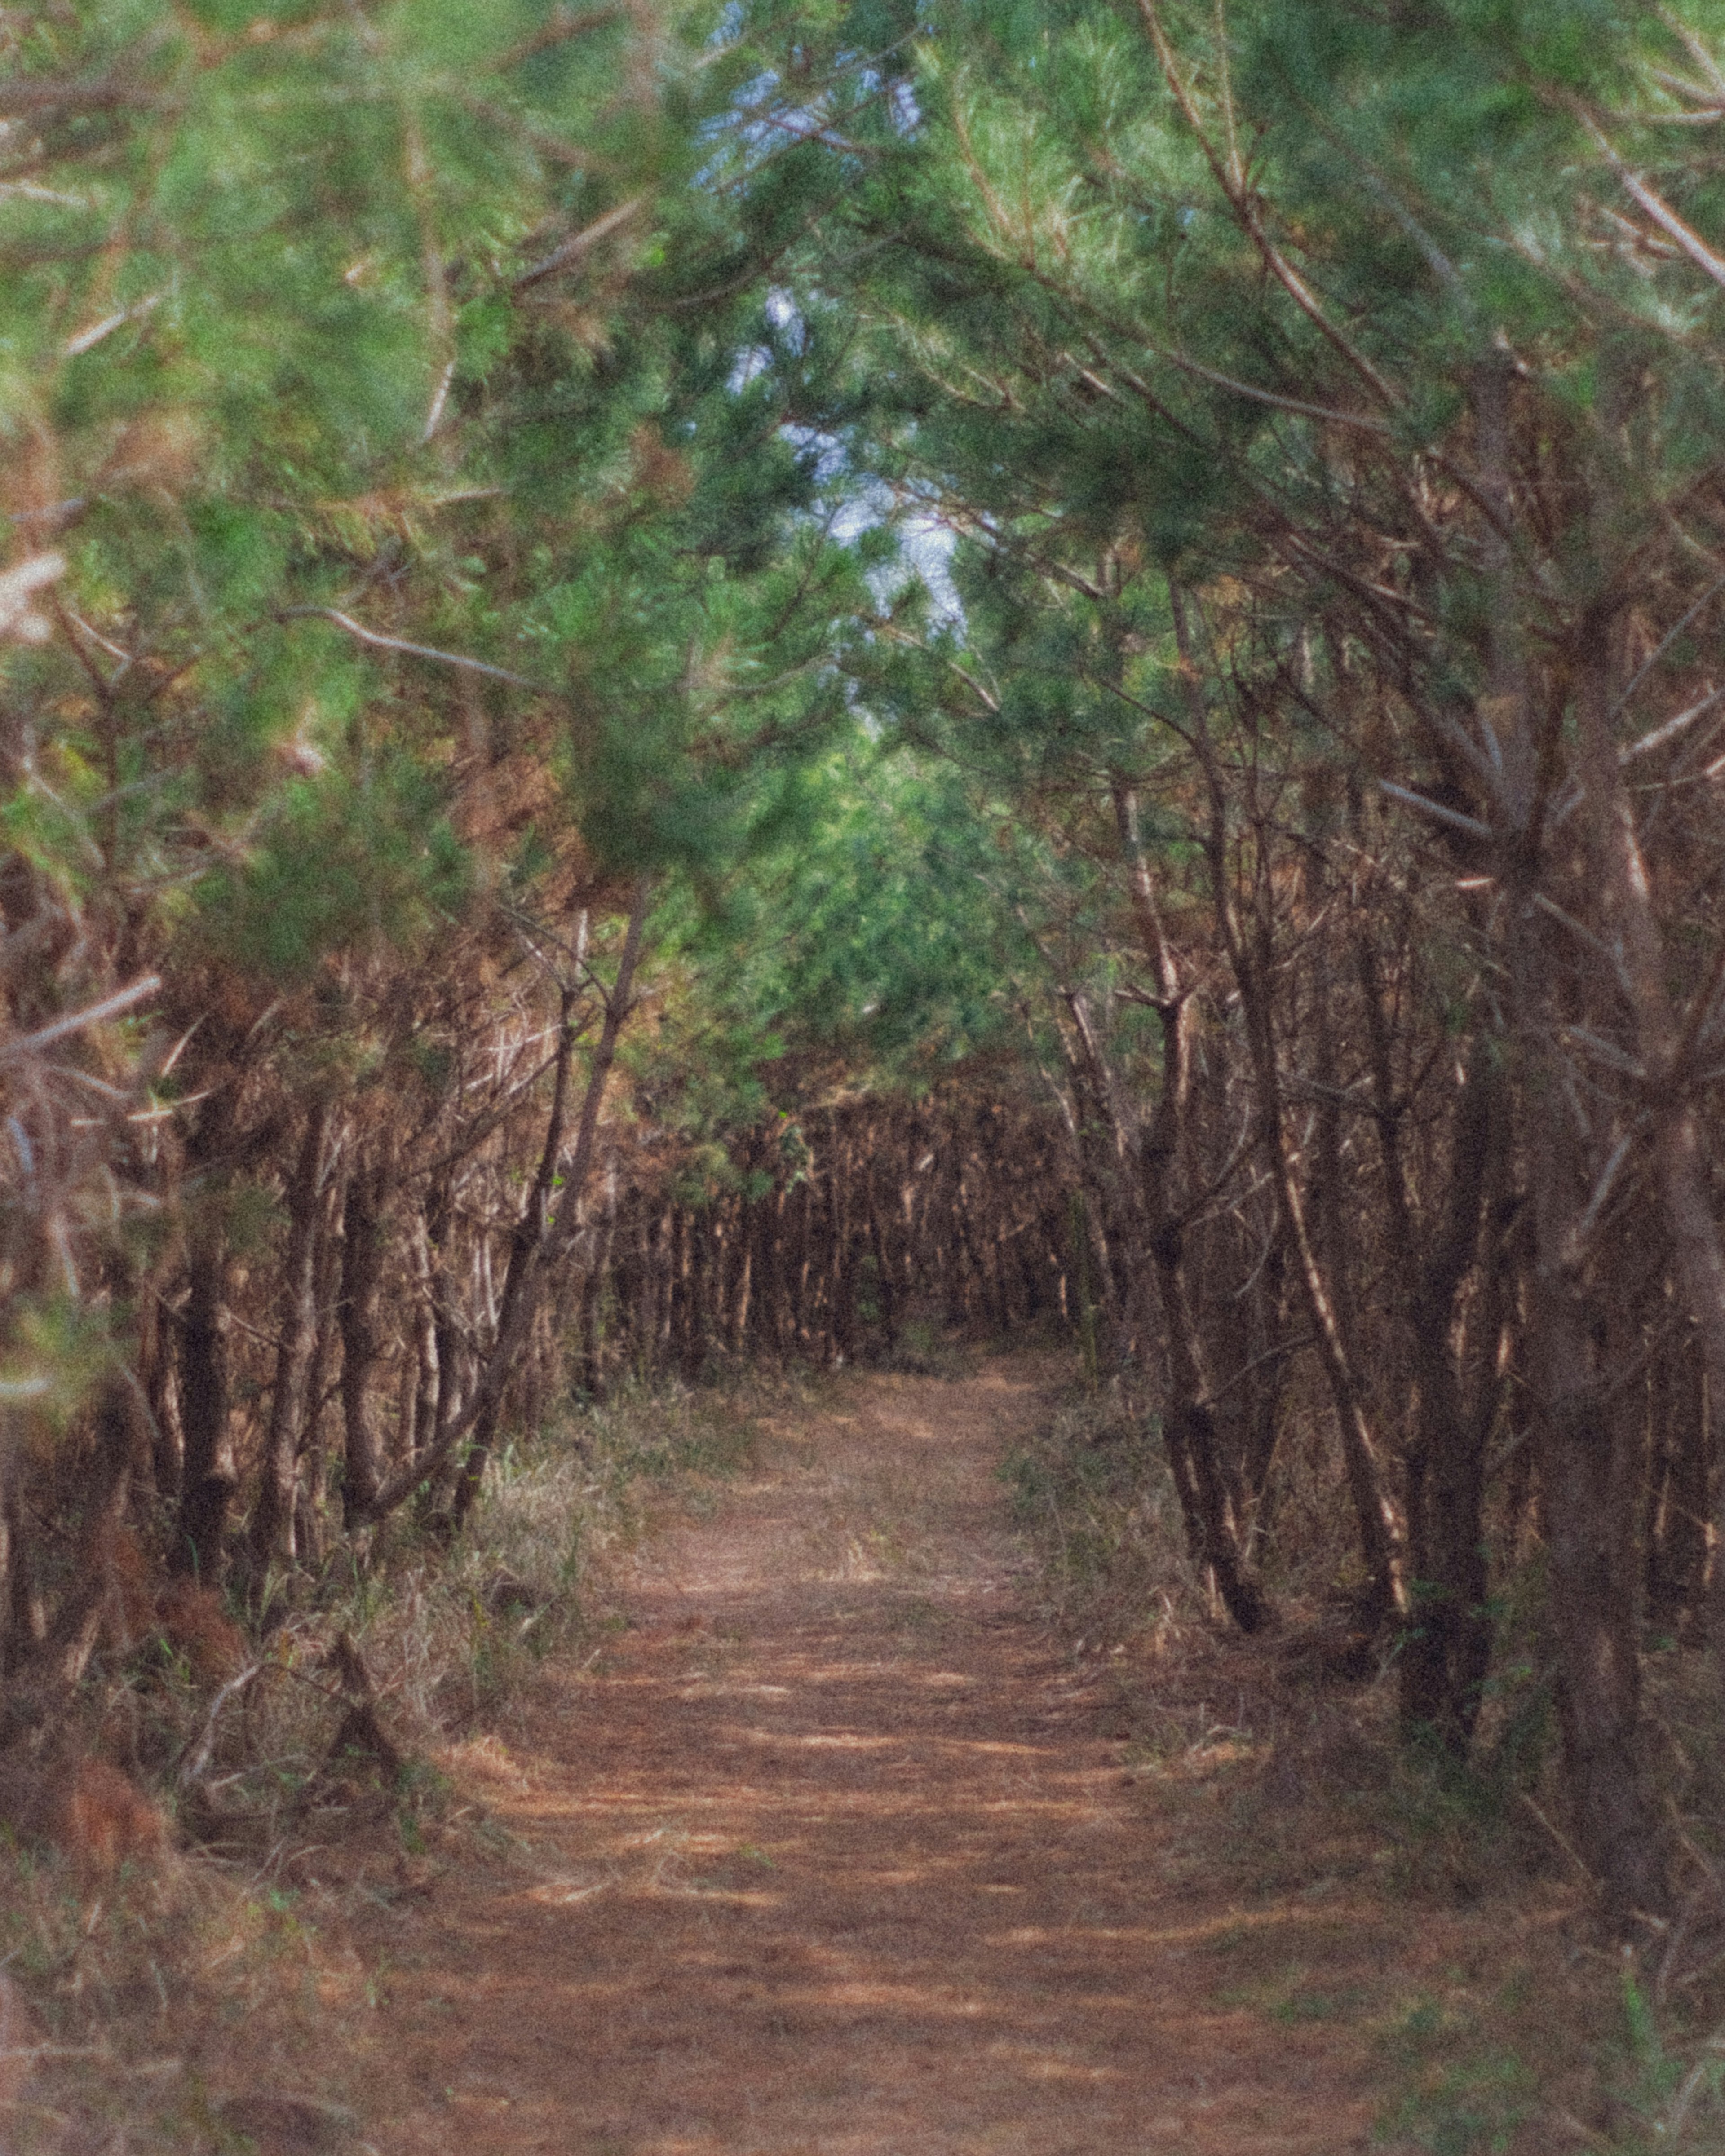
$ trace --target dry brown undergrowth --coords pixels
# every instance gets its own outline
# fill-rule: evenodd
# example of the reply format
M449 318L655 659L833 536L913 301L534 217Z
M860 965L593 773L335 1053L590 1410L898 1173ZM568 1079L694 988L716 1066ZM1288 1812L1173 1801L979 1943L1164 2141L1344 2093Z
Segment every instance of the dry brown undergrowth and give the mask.
M1380 1650L1359 1670L1342 1656L1343 1600L1324 1591L1345 1551L1302 1525L1303 1572L1280 1582L1284 1623L1272 1636L1248 1642L1227 1625L1183 1546L1176 1501L1153 1438L1116 1399L1071 1391L1043 1434L1008 1463L1016 1518L1037 1551L1042 1595L1078 1657L1107 1671L1144 1804L1174 1830L1188 1871L1250 1909L1295 1897L1339 1908L1353 1958L1381 1930L1389 1985L1286 1953L1268 1931L1224 1941L1235 1994L1279 2020L1367 2028L1379 2047L1384 2095L1378 2130L1387 2147L1447 2156L1537 2156L1573 2148L1635 2156L1656 2149L1725 2150L1725 1715L1706 1656L1661 1642L1645 1672L1670 1810L1684 1847L1691 1894L1681 1916L1629 1953L1603 1937L1589 1883L1563 1827L1550 1700L1538 1679L1538 1574L1505 1584L1499 1620L1527 1654L1486 1707L1477 1770L1464 1775L1409 1753L1396 1739L1393 1656Z
M127 1601L129 1642L110 1640L90 1674L82 1763L20 1785L0 1823L0 2138L6 2156L119 2156L362 2148L354 2031L377 2004L380 1976L350 1940L355 1915L410 1905L449 1869L506 1871L518 1860L508 1837L456 1792L449 1770L495 1746L547 1655L591 1655L608 1634L607 1568L668 1507L698 1507L749 1454L756 1414L796 1389L762 1380L746 1389L631 1399L584 1414L536 1445L506 1453L469 1537L448 1555L398 1526L367 1570L280 1591L249 1645L221 1618L247 1659L212 1658L176 1624ZM165 1816L168 1847L151 1847Z

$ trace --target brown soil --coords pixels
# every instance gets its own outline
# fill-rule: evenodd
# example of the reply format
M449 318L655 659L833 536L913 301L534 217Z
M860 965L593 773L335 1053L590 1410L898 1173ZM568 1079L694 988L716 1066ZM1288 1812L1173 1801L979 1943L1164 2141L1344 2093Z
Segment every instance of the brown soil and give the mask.
M1204 1806L1199 1784L1172 1805L1126 1766L1118 1696L1034 1615L994 1469L1040 1409L1034 1368L999 1361L965 1380L878 1376L847 1381L824 1410L778 1425L707 1520L683 1520L649 1540L622 1585L629 1626L589 1668L552 1677L518 1738L468 1746L456 1775L534 1854L534 1876L452 1870L382 1915L362 1948L387 1971L366 2035L367 2138L381 2155L557 2156L1101 2156L1113 2151L1331 2156L1369 2145L1371 2039L1358 2027L1266 2010L1281 1974L1318 1963L1332 1986L1380 1981L1398 1945L1376 1912L1293 1893L1243 1899L1193 1861L1179 1809Z

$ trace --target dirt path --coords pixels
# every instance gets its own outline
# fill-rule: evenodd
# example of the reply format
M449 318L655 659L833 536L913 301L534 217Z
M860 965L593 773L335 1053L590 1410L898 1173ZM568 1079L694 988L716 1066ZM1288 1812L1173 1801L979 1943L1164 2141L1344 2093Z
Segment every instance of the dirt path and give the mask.
M1132 1786L1108 1712L1025 1608L995 1466L1038 1406L1032 1369L1003 1362L968 1379L856 1378L819 1416L773 1430L753 1476L726 1493L711 1520L679 1527L649 1544L624 1594L633 1623L598 1668L556 1681L526 1743L472 1763L494 1812L547 1856L545 1876L513 1892L452 1878L390 1931L393 1963L372 2028L377 2074L370 2138L383 2156L551 2151L567 2156L1105 2156L1117 2150L1331 2155L1369 2145L1362 2046L1337 2029L1286 2025L1227 1998L1215 1946L1257 1922L1182 1875L1175 1830Z

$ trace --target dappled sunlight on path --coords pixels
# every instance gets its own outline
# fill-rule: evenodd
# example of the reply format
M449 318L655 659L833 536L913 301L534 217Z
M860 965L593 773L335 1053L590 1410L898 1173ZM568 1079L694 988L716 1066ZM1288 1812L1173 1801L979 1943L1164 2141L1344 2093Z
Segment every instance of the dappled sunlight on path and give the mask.
M543 1855L542 1876L511 1892L451 1881L413 1929L375 2032L389 2110L371 2129L380 2152L569 2151L569 2156L1085 2156L1158 2150L1327 2156L1368 2143L1360 2056L1332 2030L1283 2027L1218 1998L1206 1942L1242 1912L1204 1903L1129 1784L1101 1701L1024 1607L994 1466L1038 1409L1034 1371L1007 1362L963 1381L884 1377L850 1380L831 1410L771 1428L753 1478L726 1494L715 1517L658 1537L637 1562L624 1599L633 1623L598 1667L552 1683L526 1743L473 1748L465 1766L495 1814Z

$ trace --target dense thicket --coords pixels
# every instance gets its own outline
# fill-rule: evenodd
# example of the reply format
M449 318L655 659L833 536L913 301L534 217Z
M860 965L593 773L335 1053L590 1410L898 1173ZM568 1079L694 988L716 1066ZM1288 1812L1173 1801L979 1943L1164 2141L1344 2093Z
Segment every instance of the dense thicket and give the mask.
M1649 1640L1725 1644L1715 1402L1725 1395L1717 637L1725 593L1719 162L1725 73L1704 9L1525 0L1363 8L1298 0L732 8L167 8L110 3L8 15L0 264L5 283L4 864L5 1651L18 1700L63 1697L95 1638L103 1541L129 1508L177 1567L255 1588L415 1500L458 1527L499 1434L558 1389L762 1354L850 1357L928 1318L1075 1327L1096 1380L1121 1372L1163 1434L1194 1553L1240 1627L1274 1625L1297 1568L1291 1465L1322 1476L1350 1525L1334 1583L1396 1675L1407 1738L1465 1766L1501 1689L1498 1611L1539 1603L1534 1686L1557 1701L1577 1848L1618 1917L1667 1907L1681 1862L1652 1773L1640 1685Z

